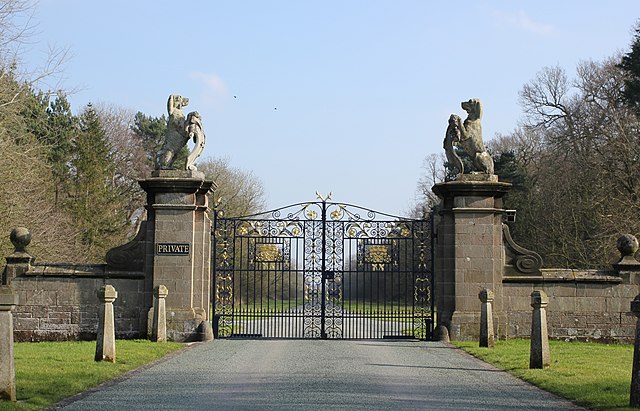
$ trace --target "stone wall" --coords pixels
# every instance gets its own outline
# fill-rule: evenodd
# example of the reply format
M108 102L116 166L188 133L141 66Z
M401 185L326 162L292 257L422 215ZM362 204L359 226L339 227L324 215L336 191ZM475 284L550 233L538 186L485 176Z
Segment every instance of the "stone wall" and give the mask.
M504 279L502 286L503 303L499 306L494 306L494 325L497 338L529 338L531 330L531 293L535 290L543 290L550 297L547 312L549 337L553 339L632 343L635 336L636 319L630 310L630 303L639 292L637 283L631 283L612 274L595 271L543 270L545 280L522 279L515 281L511 279ZM456 317L459 321L451 325L450 334L460 340L478 340L480 331L480 319L481 301L476 294L458 298L467 300L466 307L473 304L475 308L456 313Z
M26 273L12 279L11 286L18 296L19 302L14 311L14 337L16 341L37 341L90 340L96 338L98 322L99 300L97 296L98 289L105 284L113 285L119 294L114 304L116 334L117 338L146 338L147 334L148 293L145 289L144 274L134 272L108 272L105 265L92 265L78 266L59 264L32 265Z
M633 342L635 335L636 318L630 311L630 303L638 293L638 283L635 273L617 273L613 271L583 270L549 270L542 270L543 280L533 280L517 279L506 277L503 281L505 303L498 330L502 337L529 337L531 324L531 307L529 303L531 293L534 289L545 291L550 299L547 309L547 315L550 338L568 340L592 340L606 342Z

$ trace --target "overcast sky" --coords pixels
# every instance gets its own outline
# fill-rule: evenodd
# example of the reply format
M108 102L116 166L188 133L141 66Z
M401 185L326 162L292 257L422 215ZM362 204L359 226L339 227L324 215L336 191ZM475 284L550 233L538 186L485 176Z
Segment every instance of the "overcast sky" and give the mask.
M424 0L222 1L104 1L40 0L35 18L39 33L29 47L24 64L36 66L49 46L69 47L73 56L65 67L65 88L80 90L69 97L76 113L89 102L112 103L156 117L165 113L167 96L174 93L191 98L186 111L200 111L208 141L203 156L228 157L232 164L257 175L265 186L269 208L316 199L314 192L332 193L335 201L356 204L392 214L404 214L416 199L416 184L422 172L423 159L429 154L440 152L449 114L464 115L459 102L476 96L484 102L484 139L514 130L521 115L517 93L542 67L560 65L572 76L579 61L603 59L629 49L634 24L640 16L640 4L637 0L596 2L558 0L437 2Z

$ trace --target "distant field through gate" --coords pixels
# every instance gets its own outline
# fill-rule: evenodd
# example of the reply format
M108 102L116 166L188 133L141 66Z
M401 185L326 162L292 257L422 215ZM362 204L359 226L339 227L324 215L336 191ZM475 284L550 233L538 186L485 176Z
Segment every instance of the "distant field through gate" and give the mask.
M314 202L296 204L256 215L228 218L219 210L215 215L213 233L213 327L216 338L328 338L333 339L430 338L433 331L433 293L432 218L414 220L381 213L351 205L322 200Z

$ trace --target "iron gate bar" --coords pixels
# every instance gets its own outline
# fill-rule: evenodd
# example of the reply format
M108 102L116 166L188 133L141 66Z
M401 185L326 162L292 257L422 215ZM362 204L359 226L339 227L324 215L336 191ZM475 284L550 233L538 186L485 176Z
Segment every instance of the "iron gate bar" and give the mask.
M215 211L213 229L212 288L213 326L216 337L331 338L362 338L431 337L433 329L433 251L432 218L417 220L399 217L344 203L333 203L319 197L322 201L296 204L267 212L227 219L221 211ZM361 218L360 211L367 214Z
M321 327L320 334L322 339L327 339L326 328L326 280L325 276L326 268L326 201L322 199L322 221L322 237L321 256L322 254L321 263Z

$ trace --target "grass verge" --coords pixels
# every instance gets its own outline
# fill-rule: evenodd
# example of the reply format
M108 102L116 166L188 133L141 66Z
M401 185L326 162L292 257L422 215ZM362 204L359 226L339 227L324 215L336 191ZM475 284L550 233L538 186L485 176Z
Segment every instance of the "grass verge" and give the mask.
M117 355L115 364L94 361L96 341L65 342L15 343L15 354L16 380L18 403L0 401L0 410L36 410L52 405L61 400L86 390L164 356L183 347L181 343L156 343L145 340L118 340L116 343Z
M529 340L516 340L498 341L493 349L478 347L478 342L464 342L456 341L452 343L473 355L541 388L569 399L578 404L597 410L632 410L628 406L629 400L633 355L633 345L554 341L550 341L551 365L548 370L529 370Z

